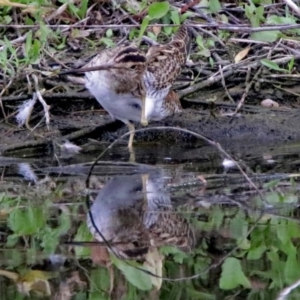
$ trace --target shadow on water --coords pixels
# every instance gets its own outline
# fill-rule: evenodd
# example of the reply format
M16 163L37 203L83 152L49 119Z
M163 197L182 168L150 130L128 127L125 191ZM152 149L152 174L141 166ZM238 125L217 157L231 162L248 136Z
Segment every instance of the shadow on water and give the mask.
M44 155L37 158L31 155L22 158L0 157L1 180L0 185L0 299L229 299L299 299L300 293L298 289L291 291L283 290L300 279L300 235L298 199L299 188L297 175L300 163L299 144L264 146L251 145L228 146L228 152L238 161L262 194L263 200L234 166L224 163L224 158L214 149L208 146L189 147L184 145L175 145L166 149L158 146L140 145L136 146L136 163L128 163L129 155L124 145L113 149L98 162L91 177L89 194L85 188L85 179L95 155L81 154L67 158ZM89 200L90 210L86 208L86 196ZM280 296L283 291L289 296Z

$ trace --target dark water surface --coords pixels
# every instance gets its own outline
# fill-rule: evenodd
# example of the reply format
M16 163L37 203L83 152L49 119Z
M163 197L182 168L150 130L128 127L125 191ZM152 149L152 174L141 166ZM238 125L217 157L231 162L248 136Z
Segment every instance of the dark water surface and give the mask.
M105 154L95 167L90 180L90 190L85 189L85 179L92 162L101 151L69 157L49 154L18 153L18 157L0 157L0 299L172 299L300 299L300 288L296 287L300 278L299 174L300 160L300 143L287 145L222 145L249 176L248 180L214 148L204 145L176 145L167 148L157 145L137 145L135 149L135 163L130 163L126 146L118 146ZM250 185L249 180L255 184L257 191Z

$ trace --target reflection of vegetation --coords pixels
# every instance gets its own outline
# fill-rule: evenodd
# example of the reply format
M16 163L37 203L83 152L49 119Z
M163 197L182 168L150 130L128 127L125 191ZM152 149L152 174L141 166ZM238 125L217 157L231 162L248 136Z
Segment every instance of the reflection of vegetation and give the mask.
M0 253L0 268L16 274L31 274L31 269L41 272L55 270L60 272L60 279L47 277L46 281L49 285L45 292L62 293L62 289L68 289L72 295L76 290L81 299L129 299L144 299L149 296L162 299L210 299L225 299L228 295L236 299L274 299L280 289L291 284L300 277L300 259L299 255L300 227L297 221L293 219L294 214L298 215L298 211L292 207L276 211L276 216L273 209L264 214L257 222L258 214L234 205L210 205L204 208L194 208L189 220L196 229L197 246L190 253L186 253L172 246L161 247L159 251L164 256L162 277L182 278L200 274L195 279L176 282L163 280L160 290L153 289L153 284L159 288L159 282L151 284L151 277L123 263L115 258L110 259L108 254L98 252L95 247L63 246L61 242L70 240L83 241L91 241L91 236L85 224L85 215L82 215L82 223L78 219L80 205L76 204L53 206L50 201L44 203L37 199L36 203L22 199L1 197L1 231L5 233L5 239L1 241L2 248L7 249ZM12 281L5 278L5 288L1 289L1 299L16 299L18 279ZM60 253L68 260L58 266L52 261L49 268L49 254ZM272 190L267 198L277 205L285 201L285 193L280 193L281 197L277 198L273 195L276 188L267 186ZM28 290L34 291L35 278L27 283ZM296 300L299 293L295 290L292 295ZM291 193L287 194L287 204L291 198ZM76 269L78 273L76 281L73 273ZM89 257L93 258L91 266ZM141 264L136 264L141 267L146 267ZM187 207L183 209L187 214Z

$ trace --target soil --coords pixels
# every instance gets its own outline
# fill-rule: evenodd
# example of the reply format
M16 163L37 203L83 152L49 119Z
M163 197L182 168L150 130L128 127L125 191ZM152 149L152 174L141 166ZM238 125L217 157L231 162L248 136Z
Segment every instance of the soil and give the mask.
M213 113L203 105L183 101L184 106L188 107L181 113L167 118L159 122L151 122L148 127L163 126L170 126L184 128L203 135L208 138L218 142L225 146L235 144L263 144L294 141L300 140L300 133L299 129L300 117L299 109L274 109L260 108L256 106L245 106L236 117L222 116L222 104ZM49 129L44 125L39 126L32 132L25 128L19 128L14 125L4 123L0 123L1 144L0 148L1 154L9 154L13 151L21 149L31 150L50 146L55 141L60 142L67 139L81 146L87 143L90 138L106 142L112 142L117 138L128 131L127 127L121 122L112 120L109 115L105 113L94 99L82 100L72 100L67 99L59 101L47 99L47 103L52 106L51 113L51 123ZM168 146L176 143L187 143L192 146L203 142L189 134L172 130L155 130L136 133L135 138L135 143L148 142L153 142ZM31 119L30 127L33 128L41 120L42 110ZM142 129L140 125L136 123L136 129Z

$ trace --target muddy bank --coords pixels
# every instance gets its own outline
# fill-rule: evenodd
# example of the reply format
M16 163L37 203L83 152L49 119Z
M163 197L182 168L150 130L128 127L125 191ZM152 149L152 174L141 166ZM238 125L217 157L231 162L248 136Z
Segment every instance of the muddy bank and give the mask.
M295 141L300 139L300 132L299 128L300 114L300 110L287 111L263 110L263 112L254 114L242 114L237 117L232 118L227 116L220 116L214 117L210 115L208 111L204 112L200 110L185 109L183 113L171 117L159 122L152 122L148 127L161 126L172 126L184 128L194 131L203 135L208 138L227 144L236 143L269 143L291 141ZM169 131L149 131L136 134L136 141L159 141L160 143L175 142L196 142L197 139L185 133L181 133L171 130ZM114 133L114 139L126 132L126 129L122 128ZM102 136L108 140L109 137L107 133ZM136 128L143 128L141 125Z
M224 145L241 144L263 144L281 142L295 141L300 140L300 132L299 128L300 118L300 111L296 109L284 111L261 109L259 113L242 112L239 116L233 118L226 116L219 116L215 117L211 115L208 109L204 110L199 106L198 108L192 108L184 109L183 113L169 117L159 122L151 122L148 127L163 126L171 126L185 128L201 134ZM0 150L2 154L6 154L14 150L27 148L29 149L53 146L53 141L59 142L65 139L69 139L79 145L83 145L88 143L89 139L95 139L106 142L111 142L128 131L127 127L121 122L112 120L104 111L93 111L86 109L84 111L61 114L53 112L51 119L51 125L49 131L45 126L39 127L32 132L27 129L22 129L10 126L4 123L0 124L1 143ZM187 143L191 145L196 145L203 142L186 133L170 130L164 130L160 131L155 130L136 133L135 142L153 142L168 146L176 143ZM136 129L144 128L137 124ZM30 125L33 129L34 124ZM258 108L253 106L254 110ZM123 143L127 143L125 139Z

